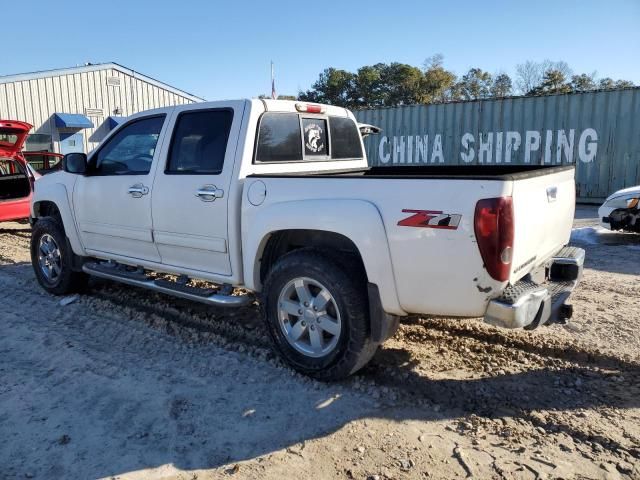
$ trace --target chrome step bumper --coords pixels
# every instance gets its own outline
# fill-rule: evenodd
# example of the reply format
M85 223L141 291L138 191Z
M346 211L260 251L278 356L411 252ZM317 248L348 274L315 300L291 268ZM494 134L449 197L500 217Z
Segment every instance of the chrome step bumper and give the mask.
M548 323L566 321L572 315L572 309L566 302L571 293L578 284L582 276L585 254L583 249L575 247L564 247L551 260L549 264L549 280L542 284L538 284L528 281L520 281L506 288L501 296L489 302L484 319L489 324L506 328L533 328Z

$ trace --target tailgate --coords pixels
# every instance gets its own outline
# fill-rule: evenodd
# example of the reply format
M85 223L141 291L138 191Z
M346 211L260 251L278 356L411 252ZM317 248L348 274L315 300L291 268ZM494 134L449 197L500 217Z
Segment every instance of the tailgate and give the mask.
M514 215L514 242L512 268L509 282L515 282L536 267L543 264L561 248L569 242L573 221L575 206L575 194L574 167L541 169L523 178L514 179L512 192Z

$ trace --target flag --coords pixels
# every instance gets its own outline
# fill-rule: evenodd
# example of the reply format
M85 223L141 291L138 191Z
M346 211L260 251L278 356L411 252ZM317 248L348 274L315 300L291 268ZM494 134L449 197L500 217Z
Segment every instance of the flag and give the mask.
M272 63L271 61L271 98L273 99L277 99L277 96L275 86L274 67L273 61Z

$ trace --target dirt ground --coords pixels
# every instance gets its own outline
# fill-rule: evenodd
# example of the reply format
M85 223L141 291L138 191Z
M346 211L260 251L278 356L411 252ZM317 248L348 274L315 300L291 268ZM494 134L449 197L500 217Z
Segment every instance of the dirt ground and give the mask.
M532 332L499 330L472 319L409 318L363 371L341 384L322 384L293 373L272 354L255 306L235 311L218 310L107 282L93 281L88 293L67 303L44 293L36 284L28 257L29 225L0 224L0 478L29 478L208 479L212 478L389 479L491 478L502 479L597 479L640 478L640 237L607 232L597 228L594 207L578 208L572 242L588 249L584 280L572 297L575 318L568 324L543 327Z

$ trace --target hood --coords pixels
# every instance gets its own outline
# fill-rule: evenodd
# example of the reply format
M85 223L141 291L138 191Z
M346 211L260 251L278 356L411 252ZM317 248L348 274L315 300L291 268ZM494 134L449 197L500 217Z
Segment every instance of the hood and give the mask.
M622 196L632 195L637 194L640 196L640 185L636 186L630 187L617 191L609 196L607 199L608 200Z
M0 120L0 155L14 157L22 148L32 125L24 122L9 120Z

